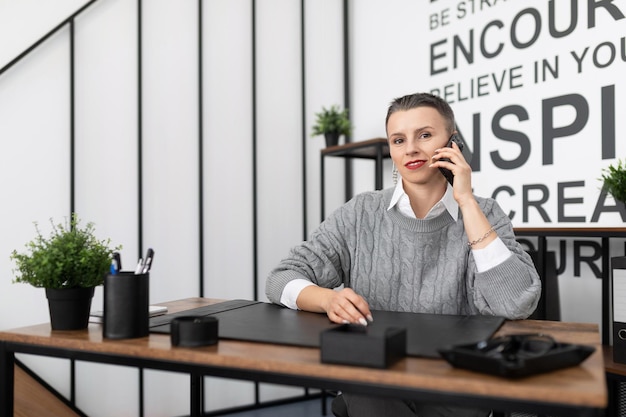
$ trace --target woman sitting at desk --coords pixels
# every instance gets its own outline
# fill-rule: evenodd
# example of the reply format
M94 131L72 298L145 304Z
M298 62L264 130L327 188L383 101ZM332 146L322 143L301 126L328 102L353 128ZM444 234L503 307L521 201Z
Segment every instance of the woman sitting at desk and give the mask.
M393 188L359 194L329 216L312 234L308 240L293 248L288 255L268 276L265 293L272 302L294 309L326 313L332 322L366 324L374 319L370 310L382 310L465 315L494 315L512 319L525 319L535 310L541 293L541 284L532 260L516 240L510 220L495 200L472 195L471 169L456 143L450 143L456 132L453 110L443 99L426 93L418 93L394 99L387 111L386 128L394 168L401 178ZM486 416L488 411L426 406L412 402L343 394L350 416ZM454 178L449 184L439 168L448 169ZM333 290L343 284L343 290Z

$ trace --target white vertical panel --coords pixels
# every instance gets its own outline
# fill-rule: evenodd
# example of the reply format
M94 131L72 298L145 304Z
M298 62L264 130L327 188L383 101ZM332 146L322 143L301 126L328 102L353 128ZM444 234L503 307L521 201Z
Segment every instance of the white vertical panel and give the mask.
M204 229L205 247L204 295L213 298L231 299L235 298L252 299L254 293L253 224L252 219L253 209L252 98L252 10L250 0L216 0L203 3L204 81L203 85L204 107L204 189L205 225ZM254 383L207 377L205 381L205 407L207 411L254 404Z
M386 136L385 127L385 119L388 106L395 97L426 90L428 81L427 73L428 41L425 35L428 18L420 8L427 2L396 0L383 2L376 0L350 1L351 19L350 43L351 47L351 99L354 108L352 114L355 128L353 141L357 141ZM353 193L357 193L374 189L374 161L354 161L354 184ZM391 186L391 164L388 159L384 165L383 179L385 187Z
M149 246L155 249L155 262L151 271L150 301L156 302L198 295L199 270L198 235L198 115L197 2L183 2L172 0L156 0L143 3L143 204L144 252Z
M429 53L428 46L431 39L426 36L428 18L421 9L422 2L399 0L380 1L375 0L350 1L351 21L350 43L351 47L351 100L355 107L352 114L355 119L355 140L385 137L384 122L388 106L393 98L407 94L426 90L428 86L427 74Z
M190 377L188 374L167 372L147 369L144 372L144 407L144 415L154 417L165 416L189 415L190 411Z
M92 9L77 18L75 32L75 111L76 127L75 136L76 150L75 181L76 211L83 220L95 222L98 238L110 238L112 245L122 245L122 267L127 270L135 267L137 252L137 212L138 208L137 187L138 170L137 163L137 99L138 94L137 59L137 8L135 2L126 0L114 0L96 3ZM117 30L109 32L114 24Z
M313 124L315 123L315 113L320 112L322 108L337 105L343 107L344 99L344 69L343 0L323 1L308 0L305 4L305 54L306 110L306 133L309 137L306 142L307 150L307 180L308 226L309 232L319 225L321 218L320 151L326 146L324 136L310 137ZM328 157L325 160L325 215L328 215L330 210L343 202L345 194L344 187L345 159Z
M137 189L137 91L137 6L135 1L121 0L110 0L96 3L75 20L75 149L76 153L75 172L75 208L84 223L91 220L96 226L96 233L99 239L111 238L111 245L122 245L122 265L124 269L132 269L136 261L137 251L137 212L138 208ZM77 404L89 415L119 415L123 409L138 409L138 370L125 367L111 367L80 361L76 366ZM102 310L103 287L98 287L92 303L92 310Z
M255 398L254 394L255 386L253 382L221 378L209 377L204 377L205 407L205 411L208 412L236 407L252 406L255 402Z
M100 417L130 415L139 415L139 397L138 378L139 372L137 368L133 367L118 366L107 364L91 363L76 361L76 406L87 415L93 417ZM88 383L92 381L96 383Z
M150 292L151 303L198 295L199 282L198 163L198 13L197 2L182 2L173 0L143 1L143 183L143 231L144 252L149 246L155 249L155 260L151 271ZM168 399L168 413L164 412L159 401L145 403L146 415L162 415L187 413L189 408L189 398L173 395L169 387L172 382L168 374L149 373L146 377L146 397Z
M0 269L2 278L0 282L0 330L34 323L50 321L44 290L24 284L12 284L14 263L8 259L12 250L26 252L25 244L36 236L33 222L38 222L44 236L50 232L49 218L61 223L69 213L69 148L69 40L67 28L63 28L25 58L0 76L0 179L0 193L2 200L0 223L2 234L0 241ZM36 370L43 363L50 372L48 382L61 392L68 392L67 361L32 361L28 360Z
M203 3L204 23L203 29L204 41L204 139L205 266L205 296L213 298L253 298L253 199L252 108L252 25L251 4L250 0L217 0Z
M253 179L252 160L252 30L251 2L247 0L223 0L204 3L204 152L205 252L205 296L215 298L253 298L253 227L252 220L253 206L252 183ZM206 410L212 410L254 403L253 384L219 378L205 378L206 400ZM226 38L228 47L223 47Z
M303 121L301 115L302 102L301 95L301 46L300 3L290 0L263 0L257 2L257 31L256 35L257 57L257 171L255 176L257 183L258 231L258 248L259 298L265 300L265 279L270 270L286 255L290 247L302 239L302 137L301 128ZM266 387L262 389L262 401L286 396L301 395L302 390L284 389L276 386Z
M257 171L256 175L258 214L259 295L261 299L266 299L264 292L265 277L287 252L290 247L302 239L302 177L301 150L302 146L301 119L300 24L300 3L289 0L264 0L258 2L257 13Z

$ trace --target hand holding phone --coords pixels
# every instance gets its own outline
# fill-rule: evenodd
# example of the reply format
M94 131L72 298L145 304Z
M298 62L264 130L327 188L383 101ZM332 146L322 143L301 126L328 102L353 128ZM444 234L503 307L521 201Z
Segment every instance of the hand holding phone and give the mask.
M463 151L464 146L462 142L459 137L454 133L450 138L448 142L447 147L452 148L452 142L456 143L460 151ZM454 175L450 170L440 167L439 169L440 171L451 185L453 185ZM449 158L441 158L440 161L451 162Z

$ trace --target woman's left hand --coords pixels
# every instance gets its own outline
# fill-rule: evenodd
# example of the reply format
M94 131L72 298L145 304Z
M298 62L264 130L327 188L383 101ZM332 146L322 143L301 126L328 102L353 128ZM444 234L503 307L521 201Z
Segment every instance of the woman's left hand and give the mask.
M471 184L471 168L465 159L457 144L453 142L451 147L438 148L432 158L433 160L433 167L442 168L450 170L454 176L453 187L455 200L461 205L467 199L474 199ZM442 161L441 158L447 158L451 161Z

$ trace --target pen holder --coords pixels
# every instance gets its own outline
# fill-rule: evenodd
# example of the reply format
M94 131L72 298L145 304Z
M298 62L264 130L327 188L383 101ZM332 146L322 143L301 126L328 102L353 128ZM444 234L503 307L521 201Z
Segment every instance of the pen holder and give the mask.
M106 276L104 281L103 334L104 338L116 339L135 338L147 336L149 332L149 273L139 274L123 271L116 274Z

